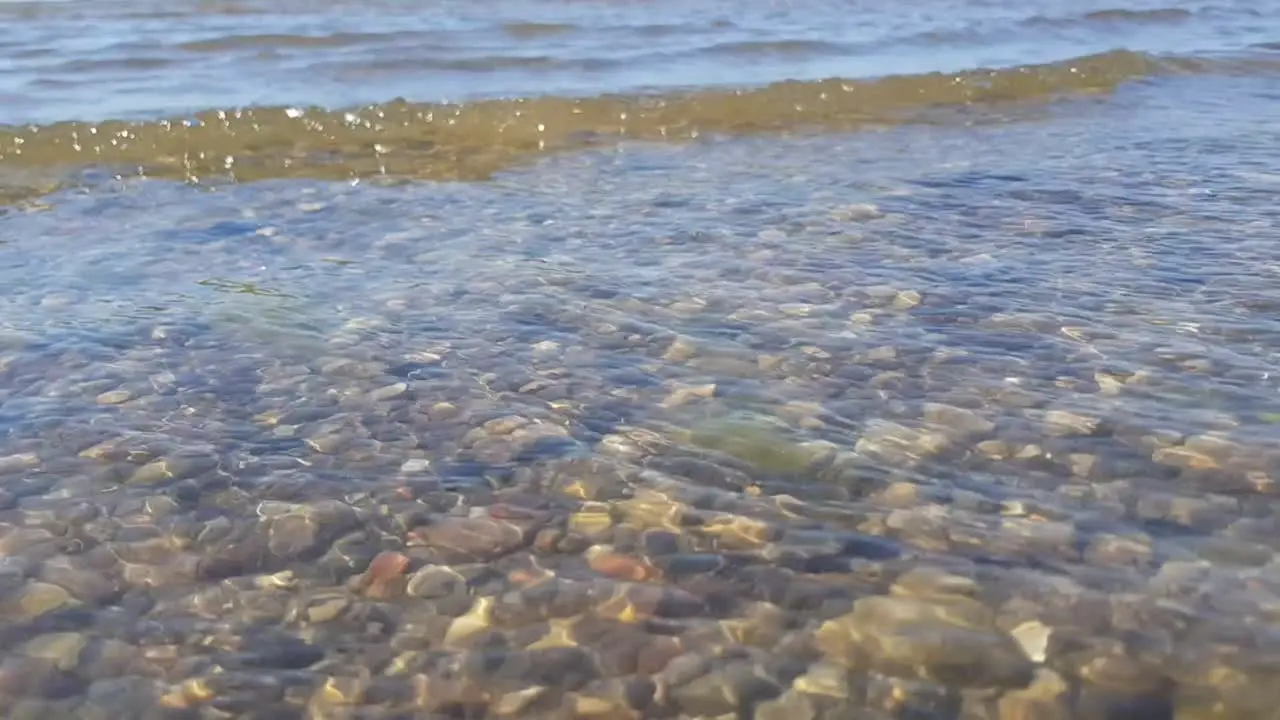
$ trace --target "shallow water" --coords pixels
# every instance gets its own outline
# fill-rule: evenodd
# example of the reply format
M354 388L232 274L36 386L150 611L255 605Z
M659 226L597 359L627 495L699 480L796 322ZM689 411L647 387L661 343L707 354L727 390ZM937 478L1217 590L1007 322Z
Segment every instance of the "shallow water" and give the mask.
M1102 3L927 3L906 11L864 4L445 3L428 12L397 4L71 2L2 4L0 154L0 556L0 704L6 717L248 717L1255 718L1274 712L1280 602L1280 288L1277 55L1280 9L1264 3L1108 6Z

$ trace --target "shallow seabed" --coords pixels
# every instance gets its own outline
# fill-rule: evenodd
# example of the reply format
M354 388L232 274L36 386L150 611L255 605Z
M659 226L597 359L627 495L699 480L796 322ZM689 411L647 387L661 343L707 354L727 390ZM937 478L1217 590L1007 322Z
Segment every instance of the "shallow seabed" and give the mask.
M3 226L10 290L3 299L0 617L0 692L7 717L677 717L1223 717L1265 717L1277 704L1280 470L1275 172L1264 160L1280 134L1260 117L1223 115L1221 105L1265 98L1268 82L1208 79L1184 78L1098 100L1072 100L981 126L948 124L839 135L722 139L561 155L485 184L266 183L202 187L145 179L64 192L13 209ZM1170 96L1179 98L1179 125L1152 125Z
M683 95L391 103L348 111L282 107L208 112L195 119L0 126L0 717L18 719L758 718L762 720L1277 719L1280 661L1280 111L1274 46L1242 55L1181 60L1120 51L1004 71L797 83ZM1264 35L1262 15L1180 7L1017 22L1029 34L1095 33L1100 49L1123 28L1170 26L1183 39L1195 18L1229 17L1222 37ZM319 40L213 32L214 38L181 40L251 66L246 47L340 48L382 39L376 32ZM54 18L11 47L74 37L77 5L18 3L10 13ZM527 23L505 29L533 42L572 33L575 25ZM256 28L251 6L201 6L241 30Z

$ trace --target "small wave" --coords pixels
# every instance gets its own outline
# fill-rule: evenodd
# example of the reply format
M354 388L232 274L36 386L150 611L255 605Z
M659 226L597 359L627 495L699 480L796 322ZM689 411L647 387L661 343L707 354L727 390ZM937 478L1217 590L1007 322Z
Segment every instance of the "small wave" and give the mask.
M1062 16L1053 16L1037 15L1023 21L1023 25L1032 26L1061 27L1083 24L1170 24L1183 22L1193 17L1193 12L1182 8L1162 8L1145 10L1109 9L1089 12L1082 15Z
M346 79L386 73L394 74L409 71L433 71L486 73L495 71L532 70L544 71L559 70L599 70L610 66L610 61L593 59L575 60L542 55L490 55L458 58L412 55L400 57L330 63L314 66L329 69L336 67L340 77Z
M751 89L674 92L659 95L493 99L464 104L416 103L401 100L346 110L263 107L207 111L190 118L140 122L64 122L41 126L0 126L0 169L5 177L47 177L95 167L191 181L222 177L239 181L295 177L338 179L380 177L476 180L549 152L590 147L624 140L681 141L706 135L770 133L807 130L839 132L913 122L937 122L941 108L967 107L961 122L973 123L973 108L1045 102L1065 95L1106 92L1132 80L1163 74L1217 72L1216 61L1202 58L1161 58L1125 50L1046 64L858 80L788 81ZM0 196L11 198L22 193L1 187Z
M154 70L171 66L177 63L172 59L156 57L132 57L115 59L82 59L68 61L54 67L53 71L65 73L87 73L123 71Z
M778 40L774 41L744 41L715 44L702 50L697 54L746 56L750 57L766 55L806 55L839 54L848 52L850 47L843 44L824 41L800 40Z
M338 33L326 35L264 34L234 34L181 43L176 46L180 50L202 53L216 53L228 50L247 49L277 49L334 48L361 44L403 36L404 33L379 34L375 33Z
M1192 17L1192 12L1182 8L1161 8L1163 9L1139 10L1114 9L1091 12L1082 16L1085 20L1093 22L1163 23L1168 22L1180 22Z
M502 26L502 32L514 38L521 39L538 38L569 33L578 29L576 25L559 23L523 22L509 23Z
M652 24L640 25L627 28L631 31L640 36L658 38L687 33L689 30L688 26L673 23L656 23Z

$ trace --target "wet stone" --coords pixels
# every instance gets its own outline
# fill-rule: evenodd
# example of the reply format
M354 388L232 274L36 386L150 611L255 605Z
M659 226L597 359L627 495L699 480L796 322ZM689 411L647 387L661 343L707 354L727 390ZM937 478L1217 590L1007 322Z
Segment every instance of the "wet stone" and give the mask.
M133 394L127 390L120 389L103 392L96 397L96 403L104 405L116 405L124 403L133 398Z
M616 552L606 546L596 546L587 550L588 563L592 570L602 575L616 580L631 581L643 581L648 580L656 576L656 570L643 559Z
M94 604L109 602L117 598L120 592L118 581L110 574L90 565L85 556L74 557L62 556L52 558L44 563L40 568L38 576L40 580L66 589L71 595L84 602Z
M465 577L452 568L439 565L428 565L419 569L409 577L406 588L407 592L413 596L428 599L437 599L466 593L467 587L467 581Z
M385 598L395 594L405 586L402 576L410 565L410 559L404 554L393 551L384 551L373 558L366 571L359 579L359 586L365 595L372 598Z
M926 403L923 408L924 418L927 423L942 428L945 432L968 440L989 434L996 428L995 423L983 417L974 411L954 406L937 403Z
M946 506L934 504L910 508L895 509L884 518L884 527L894 531L894 536L905 543L921 549L945 551L951 549L953 533L959 528L955 518L957 514Z
M1193 470L1207 470L1219 467L1219 462L1209 455L1183 446L1174 446L1172 447L1159 448L1152 452L1151 458L1154 463Z
M1077 436L1091 436L1098 432L1101 422L1099 418L1064 410L1051 410L1044 413L1043 419L1045 434L1057 437Z
M1053 634L1053 628L1035 620L1029 620L1018 625L1010 630L1010 634L1030 660L1037 663L1045 662L1050 641Z
M1228 525L1235 517L1239 510L1239 501L1233 497L1218 495L1208 495L1201 497L1190 497L1153 493L1149 493L1138 498L1133 510L1134 515L1141 520L1165 522L1199 530L1207 530Z
M1275 558L1275 552L1270 548L1260 544L1232 538L1231 537L1206 537L1196 548L1196 552L1199 557L1212 562L1216 565L1232 565L1248 567L1260 567L1272 562Z
M935 598L920 600L901 597L878 596L858 599L852 612L824 623L815 634L815 642L829 659L856 667L867 665L887 674L900 677L915 677L960 687L1023 687L1031 680L1033 664L1013 639L996 628L991 611L976 601L965 597Z
M118 639L106 638L107 639L90 640L79 656L79 672L90 677L118 677L137 671L145 662L138 647Z
M757 550L778 537L779 529L766 521L744 515L728 514L720 514L705 518L696 528L696 534L714 539L716 549L724 551L746 551Z
M904 310L912 308L920 304L922 300L922 294L915 290L903 290L896 293L891 304L895 309Z
M686 477L701 487L716 487L735 490L745 487L750 484L750 478L746 472L701 459L684 457L655 457L646 462L647 466L675 476Z
M514 684L554 687L565 690L575 690L598 678L600 671L590 650L576 647L550 647L510 652L473 651L464 662L475 667L472 676L497 685Z
M11 655L0 661L0 696L59 698L70 697L82 690L82 682L72 673L60 670L55 662L45 658L20 655Z
M442 640L443 646L451 648L465 648L474 642L477 637L482 637L494 628L494 609L495 601L493 597L480 596L475 597L469 609L452 620Z
M1092 565L1126 566L1146 566L1152 561L1154 552L1151 538L1144 533L1128 535L1100 534L1091 538L1084 551L1084 559Z
M730 638L734 644L772 650L776 649L788 630L791 622L787 613L774 604L766 602L753 602L739 610L740 617L719 620L718 624L722 632Z
M324 650L297 637L278 631L269 631L245 638L245 645L239 652L223 656L218 663L229 669L247 670L252 669L303 669L314 665L324 659Z
M761 556L783 567L807 573L847 572L854 559L883 560L898 556L901 551L897 543L887 538L851 532L789 529L778 540L765 546L760 552Z
M872 459L888 463L914 464L925 458L936 455L946 449L952 442L942 433L910 428L900 424L887 421L870 422L854 446L855 452Z
M277 516L270 521L268 541L268 549L275 555L288 558L297 557L316 549L320 538L317 519L299 513Z
M336 593L324 593L299 599L292 614L299 620L315 624L330 622L339 618L352 606L352 600L344 594Z
M329 432L310 436L305 439L306 444L317 453L328 455L338 455L356 442L356 438L350 434L339 432Z
M28 584L4 602L5 614L17 619L28 620L36 618L75 603L69 592L61 587L43 582L33 582Z
M661 556L655 560L656 567L661 571L663 577L669 581L678 582L681 578L713 574L725 567L728 563L724 557L714 554L698 554L690 553Z
M579 690L572 705L573 710L583 716L605 718L639 717L652 706L656 688L655 683L648 677L608 678L595 681Z
M315 562L322 572L331 574L335 579L345 578L353 574L357 574L366 570L369 564L384 548L383 538L379 533L366 530L357 530L341 536L331 542L318 543L318 547L322 548L328 545L328 551Z
M142 677L123 677L98 679L90 685L85 693L84 702L77 710L77 716L92 720L111 720L115 718L136 716L139 708L154 707L161 694L161 686L156 680Z
M980 591L976 581L971 578L947 572L939 568L918 567L911 569L897 577L890 589L890 593L921 598L944 596L976 597Z
M1074 526L1067 522L1022 518L1005 518L1001 524L1000 533L992 545L1004 552L1022 554L1036 557L1051 556L1074 559L1078 554L1076 547L1076 532Z
M413 532L410 544L422 545L431 549L443 563L475 562L496 559L525 545L527 540L531 540L522 529L511 523L481 516L468 518L444 517L433 520L430 524L416 528Z
M21 651L24 656L50 661L58 670L67 671L74 669L78 664L81 651L85 648L89 638L80 633L68 632L60 632L37 636L26 643Z
M182 480L200 475L217 467L219 462L217 458L209 455L189 454L185 455L177 455L153 461L138 468L126 482L132 485L152 485L175 480Z
M375 402L381 402L391 400L402 396L406 394L409 388L408 384L403 382L399 382L393 384L381 387L375 390L370 393L370 399Z
M553 462L542 471L545 486L553 492L584 500L613 500L622 498L630 488L634 477L634 472L608 460L593 458L591 459L576 459Z
M40 465L39 457L34 453L19 453L0 457L0 474L12 473L35 468Z
M776 697L784 690L778 681L763 668L750 661L742 660L715 665L696 677L686 679L676 672L664 672L666 697L684 712L696 715L713 716L729 713L748 712L758 704Z

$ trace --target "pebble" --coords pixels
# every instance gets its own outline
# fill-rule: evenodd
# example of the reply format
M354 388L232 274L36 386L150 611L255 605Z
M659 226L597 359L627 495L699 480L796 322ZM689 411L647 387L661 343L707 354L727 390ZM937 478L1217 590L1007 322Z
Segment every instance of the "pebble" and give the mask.
M1100 419L1064 410L1050 410L1044 414L1045 434L1057 437L1073 436L1086 436L1093 435L1099 427Z
M23 647L21 651L25 656L46 660L52 663L59 671L71 671L78 665L80 654L87 644L88 640L86 636L80 633L72 632L57 632L37 636L28 641Z
M994 422L983 417L974 411L940 403L926 403L923 408L924 418L926 422L946 428L949 433L968 439L983 436L992 432L996 426Z
M360 586L366 596L376 598L384 598L395 592L394 586L411 564L409 557L401 553L393 551L385 551L375 556L360 579Z
M1174 446L1172 447L1159 448L1152 452L1152 461L1161 464L1195 470L1205 470L1218 468L1219 464L1213 457L1185 446Z
M1010 634L1021 647L1028 658L1037 663L1042 663L1046 661L1048 644L1053 633L1052 628L1038 621L1033 620L1021 624L1011 630Z
M126 390L113 390L99 394L96 398L97 403L104 405L118 405L126 402L133 398L132 393Z
M335 620L351 606L351 600L344 595L321 595L308 599L304 608L300 612L307 622L319 624Z
M402 396L406 394L409 388L408 384L403 382L399 382L390 385L384 386L375 390L370 393L370 399L375 402L382 402L394 399Z
M431 464L429 460L425 458L411 458L404 461L400 467L400 472L408 474L418 474L427 472L430 468Z
M494 604L494 597L476 597L472 606L465 614L461 615L453 620L442 640L445 647L462 647L473 637L488 630L493 624L492 616Z
M828 659L857 668L868 664L876 670L896 677L916 677L958 687L975 688L1024 688L1032 678L1034 664L1013 639L995 627L992 611L976 601L965 597L914 599L903 597L874 596L858 599L850 613L827 621L816 632L814 641Z
M899 292L893 297L892 306L896 309L904 310L913 308L920 304L922 300L922 294L915 290L904 290Z
M35 468L40 465L39 457L34 453L19 453L6 456L0 456L0 473L12 473Z
M914 464L924 458L938 454L952 443L945 435L935 432L913 429L900 424L887 421L877 421L868 424L862 435L854 445L855 452L870 458L892 463Z
M729 713L740 713L762 702L775 698L782 692L782 688L776 679L770 676L766 670L748 661L730 661L692 679L686 681L672 680L666 694L683 712L697 716L716 716Z
M527 535L512 523L485 517L462 518L452 517L441 517L424 526L418 527L413 531L411 543L428 547L436 551L442 560L449 563L493 560L524 545Z
M1089 563L1095 565L1126 566L1142 567L1151 562L1154 554L1151 538L1145 534L1119 535L1105 533L1094 536L1084 550L1084 559Z
M655 570L642 560L614 552L607 548L600 546L595 546L587 551L588 562L592 570L605 576L616 580L633 581L643 581L653 578L657 574Z
M696 345L692 339L684 337L678 337L671 344L664 353L662 357L664 361L675 363L680 363L685 362L693 358L697 353Z
M951 596L976 597L979 593L979 586L973 579L947 572L939 568L917 567L907 571L896 579L890 589L891 594L895 594L922 598Z
M14 607L17 616L24 620L30 620L54 611L74 602L70 594L64 589L56 585L42 582L32 582L24 587L10 604Z

